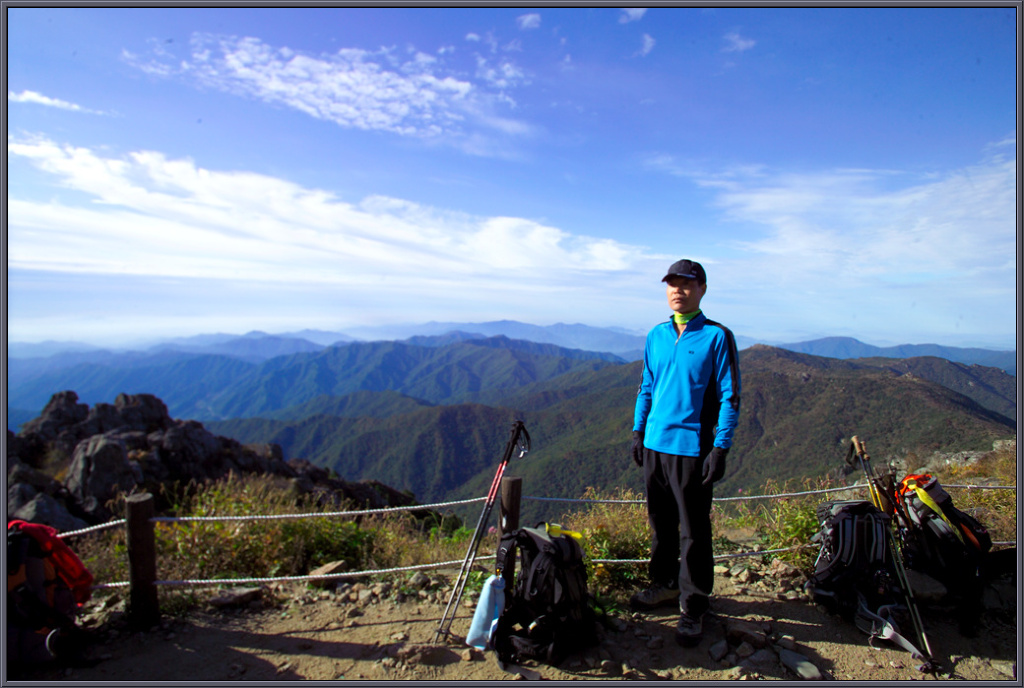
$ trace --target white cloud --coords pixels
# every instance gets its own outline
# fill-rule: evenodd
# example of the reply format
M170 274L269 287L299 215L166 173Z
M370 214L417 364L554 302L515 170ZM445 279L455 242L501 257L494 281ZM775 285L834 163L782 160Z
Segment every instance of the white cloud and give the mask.
M749 310L746 327L765 336L784 314L818 326L817 336L834 335L858 336L857 326L878 333L882 323L891 323L892 335L906 341L906 332L920 332L917 342L967 335L976 327L976 340L1006 336L1014 322L1016 283L1016 163L996 155L973 166L923 178L894 170L843 169L817 172L792 173L751 165L709 173L698 165L662 155L648 158L647 168L686 177L709 191L731 238L719 244L730 257L723 261L717 284L735 292L735 312ZM748 308L751 284L758 284L757 309ZM757 314L773 312L775 319Z
M465 40L473 42L481 42L481 37L477 34L471 32L466 35Z
M285 48L274 48L254 38L195 34L188 58L181 60L160 53L146 60L127 54L124 59L141 70L160 77L176 76L201 86L276 105L281 105L347 128L385 131L404 136L449 140L454 145L463 145L469 138L486 136L486 132L474 131L494 118L494 111L503 101L498 95L484 90L489 87L503 88L524 82L522 73L511 63L503 63L484 72L481 86L444 72L441 57L408 48L408 59L401 59L395 50L384 49L374 52L356 49L342 49L332 54L308 55Z
M422 293L464 294L468 302L499 287L517 294L528 283L529 293L589 275L614 275L650 260L641 247L580 235L530 219L511 217L480 217L433 208L398 199L374 196L357 203L344 202L327 191L305 188L285 180L252 173L208 170L187 159L169 159L157 152L141 151L117 158L105 157L90 149L58 144L45 138L8 140L9 157L24 160L54 177L61 186L90 198L89 204L9 199L8 265L13 269L114 275L332 285L356 290L366 288L390 290L398 296L412 281ZM403 275L392 285L382 284L383 275Z
M642 46L638 53L642 56L647 56L653 49L656 43L654 38L647 34L643 34L642 39Z
M541 16L535 12L517 17L516 22L520 30L525 30L536 29L540 27L541 23Z
M529 83L529 78L525 71L514 62L506 58L495 62L477 54L477 67L475 76L493 88L502 90L521 86Z
M624 24L640 20L643 17L647 10L646 8L623 8L621 11L618 22Z
M744 52L754 47L757 42L753 40L744 38L734 31L725 35L726 46L722 48L722 52Z
M37 92L28 90L24 90L20 93L15 93L8 90L8 101L14 103L26 103L42 105L59 109L94 114L102 114L101 112L85 108L73 103L58 99L45 96Z

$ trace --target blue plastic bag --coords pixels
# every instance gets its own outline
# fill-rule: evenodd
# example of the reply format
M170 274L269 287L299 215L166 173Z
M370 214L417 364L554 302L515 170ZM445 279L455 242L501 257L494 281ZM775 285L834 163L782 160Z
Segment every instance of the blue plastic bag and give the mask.
M482 589L480 599L475 611L466 640L466 644L484 651L488 648L499 618L504 608L504 597L505 579L496 575L491 575L485 582Z

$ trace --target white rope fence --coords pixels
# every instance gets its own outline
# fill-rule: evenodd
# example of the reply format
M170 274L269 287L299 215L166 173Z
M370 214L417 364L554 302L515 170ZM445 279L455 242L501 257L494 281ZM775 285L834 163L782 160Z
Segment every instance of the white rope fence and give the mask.
M316 517L329 517L356 516L389 513L404 511L414 511L430 509L440 507L463 505L486 500L486 496L464 500L440 503L352 511L265 515L237 515L190 517L155 517L149 520L156 522L205 522L251 520L274 520L297 519Z
M386 569L368 570L312 575L293 576L269 578L217 579L166 581L156 581L155 585L180 586L203 585L219 585L228 582L232 584L251 584L277 582L294 582L329 579L337 579L368 576L392 573L442 568L461 565L464 560L454 560L452 561L414 565ZM475 557L475 561L496 559L495 555Z
M149 520L154 523L239 521L258 520L262 521L306 518L347 517L424 510L464 505L487 500L485 497L438 503L351 511L264 515L244 515L169 517L154 517ZM418 570L436 569L461 564L461 560L383 569L313 575L256 578L208 579L165 581L155 581L154 585L175 586L234 585L350 578ZM835 488L798 492L713 498L715 502L775 499L861 490L868 487L867 483ZM522 500L587 504L644 504L646 499L595 499L522 496ZM714 560L724 560L765 555L816 547L813 543L784 548L716 555ZM62 538L73 537L126 524L126 518L77 530L58 534ZM972 490L1015 490L1016 486L970 485L950 484L942 487ZM648 564L650 559L592 559L594 564ZM92 585L92 589L110 589L130 586L130 581ZM1016 545L1015 541L1002 541L992 545ZM484 556L475 560L492 560L495 556Z

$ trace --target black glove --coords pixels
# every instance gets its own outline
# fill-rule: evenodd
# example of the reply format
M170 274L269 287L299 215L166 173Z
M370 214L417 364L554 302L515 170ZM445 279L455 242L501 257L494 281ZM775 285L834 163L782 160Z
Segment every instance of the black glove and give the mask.
M719 480L724 476L726 464L726 457L728 449L715 446L704 459L702 473L703 481L703 485L707 486Z
M644 431L633 431L633 443L631 451L631 455L634 462L638 466L642 468L643 466L643 451Z

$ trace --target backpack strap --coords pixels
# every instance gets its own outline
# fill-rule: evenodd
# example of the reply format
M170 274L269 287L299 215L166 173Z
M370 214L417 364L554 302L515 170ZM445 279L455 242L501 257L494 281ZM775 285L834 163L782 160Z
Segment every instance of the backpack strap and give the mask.
M859 606L858 613L872 622L872 628L870 632L869 644L877 637L897 644L909 652L914 658L924 661L925 657L921 651L902 635L897 630L892 621L877 613L871 611L861 599Z
M509 562L509 557L511 557L511 562L514 569L515 555L515 546L517 541L518 531L511 531L502 535L496 555L496 561L495 565L496 571L499 575L505 570Z
M956 535L963 545L963 536L960 529L954 524L950 520L935 500L929 495L925 489L920 486L915 478L907 478L904 483L908 489L913 490L921 501L947 524Z

